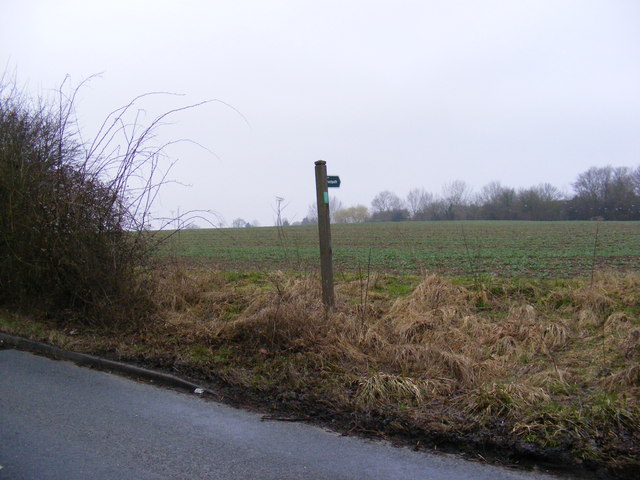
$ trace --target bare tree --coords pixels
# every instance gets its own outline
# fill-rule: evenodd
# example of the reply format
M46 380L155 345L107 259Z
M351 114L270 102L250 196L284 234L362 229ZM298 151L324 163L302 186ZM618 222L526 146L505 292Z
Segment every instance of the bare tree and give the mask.
M516 191L512 188L503 186L500 182L494 181L484 186L478 196L478 200L482 211L482 218L493 220L505 220L515 218L516 196Z
M564 199L564 194L558 188L553 185L549 183L542 183L537 186L533 187L538 193L542 201L549 202L558 201Z
M389 212L393 210L398 210L404 208L403 202L396 194L389 191L382 191L374 197L371 203L372 207L372 211L375 213L384 212Z
M318 224L318 219L317 204L313 203L308 206L307 214L306 217L304 217L301 223L304 225Z
M425 191L424 188L413 188L408 192L406 202L410 214L412 218L416 218L420 212L425 212L433 201L433 195L430 193Z
M563 194L558 188L548 183L543 184L525 189L521 189L517 195L518 211L519 219L526 220L558 220L563 218L564 213L563 208Z
M370 221L400 221L407 220L409 216L409 211L405 208L404 203L396 194L389 191L383 191L376 195L372 201L372 213L370 217Z
M640 197L640 164L635 170L632 175L634 190L637 196Z
M334 213L342 209L343 205L341 201L336 197L332 196L330 196L329 201L329 206L330 222L334 222Z
M471 198L471 189L463 180L456 180L444 185L442 191L442 196L444 200L453 205L467 205Z
M607 219L628 220L640 218L640 210L634 177L634 173L629 167L619 167L615 168L608 166L600 168L593 167L579 175L573 186L576 194L572 201L572 214L577 218L584 218L601 217Z
M454 181L444 185L442 191L442 200L445 210L445 218L451 220L456 219L460 219L464 217L464 207L468 206L470 202L472 194L471 188L463 181L459 180Z
M233 220L232 224L232 228L242 228L246 227L248 223L243 219L241 218L237 218Z

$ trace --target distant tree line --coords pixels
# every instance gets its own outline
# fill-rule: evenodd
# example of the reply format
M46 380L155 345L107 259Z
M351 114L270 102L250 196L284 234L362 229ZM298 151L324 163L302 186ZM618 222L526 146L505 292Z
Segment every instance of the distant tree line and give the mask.
M392 191L381 191L373 198L370 209L362 205L344 208L338 200L332 210L332 223L355 223L369 221L391 221L474 220L586 220L593 219L616 220L640 220L640 165L636 168L607 166L591 168L580 174L572 185L574 193L566 194L553 185L546 183L527 188L517 189L503 185L499 182L491 182L476 193L463 181L454 181L444 186L440 195L435 195L420 188L411 189L404 200ZM300 223L307 224L316 222L312 206L309 215Z
M241 218L237 218L232 221L231 227L234 228L249 228L253 227L258 226L260 225L258 221L254 220L253 222L249 222ZM285 221L288 226L288 222L285 218L284 223Z

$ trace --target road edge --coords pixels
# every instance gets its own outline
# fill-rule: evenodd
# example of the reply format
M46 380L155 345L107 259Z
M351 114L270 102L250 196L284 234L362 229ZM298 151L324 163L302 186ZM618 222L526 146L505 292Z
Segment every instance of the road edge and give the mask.
M0 332L0 348L12 348L37 354L60 360L70 361L80 366L89 367L104 371L115 372L128 376L146 380L158 384L189 391L193 393L204 394L214 394L200 385L173 375L148 369L125 363L106 359L87 354L64 350L58 347L20 337L13 336Z
M121 374L129 378L145 380L155 385L175 388L187 392L195 393L237 408L245 408L226 401L220 397L219 393L174 375L153 370L95 356L66 350L44 343L10 335L0 332L0 350L10 348L43 356L53 359L73 362L79 366L94 368L101 371ZM481 455L477 458L469 455L465 448L449 450L445 445L439 453L450 453L470 461L476 461L524 471L537 469L541 472L564 478L582 478L586 479L607 478L624 478L606 475L602 476L603 471L596 471L574 463L569 459L565 458L561 459L544 454L512 450L524 463L518 463L489 460ZM311 421L309 417L301 418L276 415L265 415L262 420ZM326 428L333 429L337 426L321 423ZM357 432L349 431L346 435L352 434L358 436ZM412 449L411 444L402 445ZM428 449L432 454L437 451ZM257 410L262 411L262 407Z

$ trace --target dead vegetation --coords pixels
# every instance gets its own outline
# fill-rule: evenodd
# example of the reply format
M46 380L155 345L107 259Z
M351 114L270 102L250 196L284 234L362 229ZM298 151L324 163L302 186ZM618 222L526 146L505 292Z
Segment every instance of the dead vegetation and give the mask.
M150 230L151 222L166 227L166 220L152 218L151 210L160 188L168 182L167 176L173 163L167 156L167 147L178 142L160 140L159 135L171 115L196 106L187 106L167 111L143 123L141 114L145 98L155 94L143 94L108 114L93 138L85 137L79 127L76 115L76 98L90 79L73 88L66 78L55 96L35 98L19 88L17 80L0 73L0 305L6 308L57 318L61 325L66 323L118 330L140 327L153 313L153 266L159 246L167 240L167 236ZM175 221L183 224L192 212Z
M177 267L163 271L157 296L161 318L137 333L117 338L104 338L100 334L56 332L39 327L25 333L25 322L1 321L3 331L36 337L77 350L108 352L123 359L164 367L206 380L216 379L301 408L321 404L336 411L395 419L393 432L436 434L475 439L479 442L567 452L575 463L603 466L624 476L638 466L640 446L640 273L598 273L592 281L511 280L457 281L430 274L416 281L417 286L407 295L394 294L395 277L378 276L371 280L366 304L363 300L361 279L345 280L337 287L339 302L335 311L327 313L320 302L320 282L314 277L282 274L238 274Z

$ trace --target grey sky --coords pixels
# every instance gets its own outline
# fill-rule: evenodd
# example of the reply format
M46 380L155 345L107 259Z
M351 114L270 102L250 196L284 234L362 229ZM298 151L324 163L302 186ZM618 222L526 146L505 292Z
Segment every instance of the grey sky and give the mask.
M549 182L568 191L576 175L592 166L640 164L640 0L612 0L270 1L140 1L0 0L0 62L37 94L56 87L68 73L76 83L94 73L105 72L81 93L78 108L82 126L90 135L107 113L143 91L166 91L184 93L182 98L158 97L144 104L151 114L181 104L216 98L233 106L250 122L219 102L177 115L163 133L169 138L189 137L214 151L217 156L187 144L176 146L169 153L180 159L171 176L192 187L166 187L157 206L160 214L196 209L215 209L230 223L236 216L271 224L276 195L286 198L285 217L301 221L314 199L313 161L326 159L329 173L341 175L342 187L331 191L346 205L367 204L379 190L391 190L403 197L414 186L438 193L444 184L460 178L477 190L494 179L515 188Z

